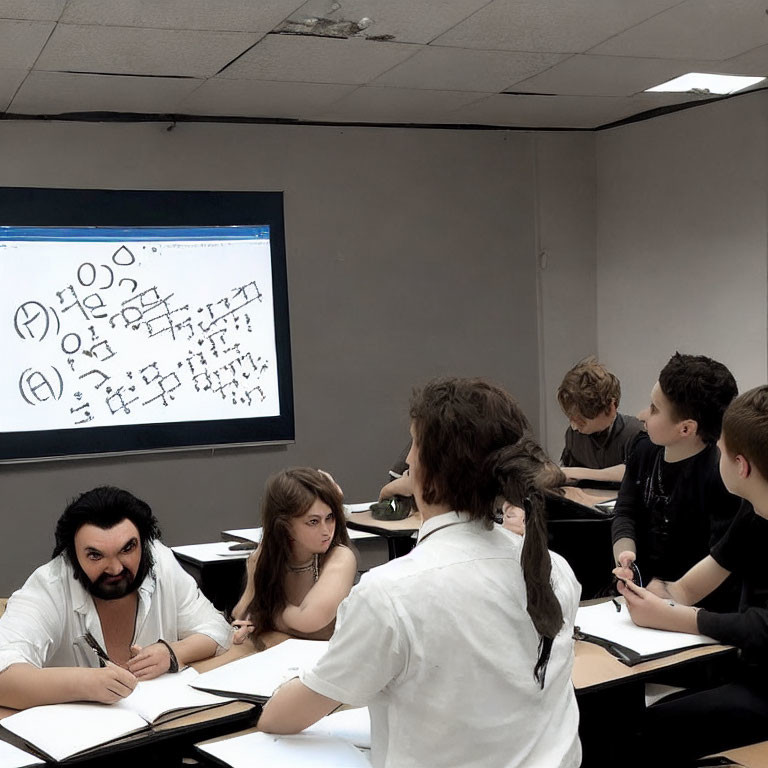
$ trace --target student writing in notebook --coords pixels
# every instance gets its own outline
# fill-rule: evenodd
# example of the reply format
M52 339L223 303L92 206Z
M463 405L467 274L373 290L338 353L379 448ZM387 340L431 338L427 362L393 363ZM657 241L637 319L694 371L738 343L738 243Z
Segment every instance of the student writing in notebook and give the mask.
M557 399L570 424L565 435L565 445L561 458L562 469L568 479L618 482L622 480L628 455L635 439L643 429L642 423L635 417L618 413L621 391L620 383L617 377L592 356L581 361L566 373L557 392Z
M262 507L262 540L247 562L246 589L234 609L235 643L241 643L248 637L258 644L260 634L270 630L278 630L300 638L327 639L332 635L338 606L350 591L356 575L357 563L347 532L340 488L327 473L312 468L298 468L280 472L267 480Z
M716 445L724 411L738 391L732 373L722 364L709 358L676 353L663 368L651 392L651 404L641 415L649 434L639 437L631 454L614 509L612 532L615 559L625 578L634 578L629 564L636 561L645 582L654 577L669 580L678 578L703 557L724 533L739 508L740 500L726 491L718 470L719 453ZM708 599L710 607L734 606L738 595L729 585Z
M642 626L707 635L723 643L737 646L741 650L740 665L734 682L709 690L687 691L656 704L647 711L648 732L670 734L671 738L664 740L665 765L679 764L676 759L682 760L768 739L768 571L765 566L768 549L768 386L761 386L737 397L725 413L720 441L720 469L724 483L730 491L743 499L740 510L725 534L708 555L676 581L652 581L645 590L631 583L617 586L625 597L634 622ZM692 607L722 584L731 572L743 580L738 611L721 613Z
M53 560L37 569L20 590L12 595L0 620L0 706L18 708L73 701L112 703L130 694L139 680L147 680L213 654L229 645L231 629L177 562L172 552L159 542L160 530L149 506L125 490L101 486L83 494L67 506L56 526Z
M326 653L314 667L282 686L265 706L258 727L267 732L288 733L303 729L342 703L369 707L372 726L372 764L378 768L539 766L573 768L579 765L578 714L571 678L573 659L573 624L580 588L570 568L560 556L547 552L540 465L525 416L507 392L480 380L448 379L431 382L413 397L410 414L413 441L408 459L416 500L424 521L414 550L367 573L340 607L336 630ZM527 508L527 532L523 538L494 524L494 505L499 495Z

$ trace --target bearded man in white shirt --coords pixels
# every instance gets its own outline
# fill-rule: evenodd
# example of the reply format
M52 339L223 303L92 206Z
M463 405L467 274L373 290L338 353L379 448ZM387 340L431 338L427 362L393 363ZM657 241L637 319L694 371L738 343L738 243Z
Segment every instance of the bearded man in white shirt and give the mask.
M0 706L19 708L80 700L113 703L130 694L139 680L148 680L214 654L229 646L231 631L226 621L200 592L192 577L185 573L170 550L159 542L160 532L150 506L126 491L105 485L82 494L69 505L57 522L53 559L35 571L21 589L12 594L0 623Z

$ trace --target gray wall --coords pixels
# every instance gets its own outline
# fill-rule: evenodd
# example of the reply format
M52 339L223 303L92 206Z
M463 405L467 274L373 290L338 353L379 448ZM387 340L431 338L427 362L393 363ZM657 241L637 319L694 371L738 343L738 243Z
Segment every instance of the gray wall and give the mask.
M513 390L536 425L539 412L536 268L535 146L533 133L181 124L168 133L164 124L100 124L4 122L0 124L0 184L8 186L284 190L296 415L296 444L281 448L211 451L0 467L5 533L0 544L0 594L7 594L51 553L53 525L68 498L99 483L111 483L128 488L149 501L160 518L168 544L214 540L221 529L257 524L257 499L267 474L286 466L308 464L332 470L353 502L375 497L390 464L407 440L407 402L412 386L438 374L484 375ZM568 160L568 141L556 147L560 158ZM558 170L550 166L545 175L552 186Z
M562 452L567 421L556 401L556 391L565 372L581 358L597 353L596 203L595 133L548 133L537 134L535 159L536 165L537 232L540 364L540 435L552 458L558 460Z
M713 356L731 368L742 390L766 382L767 318L768 165L766 159L768 128L768 95L754 93L600 133L597 139L597 322L599 355L622 379L625 410L633 414L645 405L659 370L674 351Z

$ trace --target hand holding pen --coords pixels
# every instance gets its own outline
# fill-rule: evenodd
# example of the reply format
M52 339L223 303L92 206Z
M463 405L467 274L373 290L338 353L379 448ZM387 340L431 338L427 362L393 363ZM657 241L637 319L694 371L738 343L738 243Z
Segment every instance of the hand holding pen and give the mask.
M636 556L635 552L629 550L625 550L620 553L617 559L619 564L613 571L614 576L618 579L623 579L626 581L631 581L642 587L642 581L639 570L635 562Z
M106 653L89 631L83 638L88 647L92 650L99 662L99 668L78 670L83 673L82 677L83 695L84 700L108 704L114 703L128 696L136 687L138 680L131 672L112 662Z

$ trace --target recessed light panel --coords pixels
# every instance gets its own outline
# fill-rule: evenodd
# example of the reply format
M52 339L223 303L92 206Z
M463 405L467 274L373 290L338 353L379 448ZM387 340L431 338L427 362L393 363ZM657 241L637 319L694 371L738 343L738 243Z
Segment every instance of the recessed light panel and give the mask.
M645 92L691 92L716 95L725 95L734 93L761 82L765 77L714 74L706 73L688 73L669 81L649 89Z

